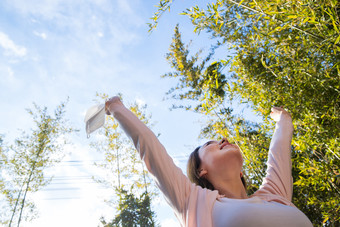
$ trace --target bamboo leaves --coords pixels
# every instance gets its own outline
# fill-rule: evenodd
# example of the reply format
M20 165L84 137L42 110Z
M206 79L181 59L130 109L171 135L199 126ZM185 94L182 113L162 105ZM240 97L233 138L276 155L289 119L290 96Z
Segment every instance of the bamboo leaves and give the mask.
M210 118L202 130L202 136L213 136L217 134L227 134L239 142L245 156L246 167L253 165L247 171L253 190L259 185L265 168L262 163L265 159L266 149L269 145L270 132L274 126L267 120L271 106L284 106L293 114L295 129L293 141L293 176L296 180L294 191L294 203L317 225L331 226L339 222L340 217L331 204L340 204L340 186L335 179L339 176L340 156L339 144L340 128L339 102L340 98L339 50L340 34L339 4L337 0L325 1L258 1L248 0L240 1L226 0L208 3L206 7L192 7L182 13L191 19L195 31L206 32L212 35L211 46L226 46L234 54L227 53L218 60L210 61L214 56L213 52L204 58L190 57L189 50L181 40L181 36L176 26L173 42L167 57L174 71L165 76L178 79L178 86L170 90L173 98L184 102L191 101L188 109L204 114ZM262 124L254 124L247 120L247 116L236 116L231 112L222 112L234 102L245 103L263 118ZM181 65L187 67L179 67L177 60L181 56ZM230 127L228 133L223 133L226 127ZM264 157L257 160L257 156Z

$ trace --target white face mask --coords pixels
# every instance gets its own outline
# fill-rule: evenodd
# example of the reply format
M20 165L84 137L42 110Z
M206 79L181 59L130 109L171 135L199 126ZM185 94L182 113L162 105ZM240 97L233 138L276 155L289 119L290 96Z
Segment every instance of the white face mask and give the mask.
M93 106L87 110L84 121L85 121L86 125L86 130L87 136L89 139L89 135L96 130L103 126L105 122L105 104L101 104Z

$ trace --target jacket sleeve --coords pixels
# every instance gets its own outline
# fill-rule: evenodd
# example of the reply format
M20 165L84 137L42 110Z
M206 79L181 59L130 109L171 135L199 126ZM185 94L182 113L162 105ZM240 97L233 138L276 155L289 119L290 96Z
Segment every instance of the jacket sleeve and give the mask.
M186 210L188 205L188 201L192 185L187 177L183 173L174 163L171 157L167 154L166 150L151 130L143 123L128 109L122 104L117 104L111 108L110 111L123 129L133 142L140 155L141 159L144 161L149 172L154 176L156 184L165 196L168 202L175 211L176 214L181 220L185 220Z
M260 188L259 191L283 197L289 201L292 199L293 184L291 172L292 165L291 164L291 144L293 131L293 127L292 120L289 114L286 111L282 112L280 117L276 124L275 131L272 138L270 145L268 157L266 175Z

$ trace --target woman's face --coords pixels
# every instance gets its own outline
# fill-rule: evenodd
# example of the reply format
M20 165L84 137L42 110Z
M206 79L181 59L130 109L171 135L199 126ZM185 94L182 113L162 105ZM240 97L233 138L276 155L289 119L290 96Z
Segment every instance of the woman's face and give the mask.
M221 175L219 174L228 175L235 175L236 173L238 177L242 169L243 160L242 155L238 146L234 144L229 143L229 142L225 137L220 141L210 141L204 144L199 150L199 156L201 161L201 165L200 169L208 170L208 175Z

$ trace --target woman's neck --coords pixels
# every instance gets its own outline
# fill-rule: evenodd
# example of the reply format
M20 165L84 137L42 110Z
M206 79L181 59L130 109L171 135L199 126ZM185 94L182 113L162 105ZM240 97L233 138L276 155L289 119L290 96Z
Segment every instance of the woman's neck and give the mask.
M245 189L240 178L235 180L226 180L214 182L211 184L213 184L215 189L218 190L220 195L224 195L225 197L237 199L247 199L248 197Z

